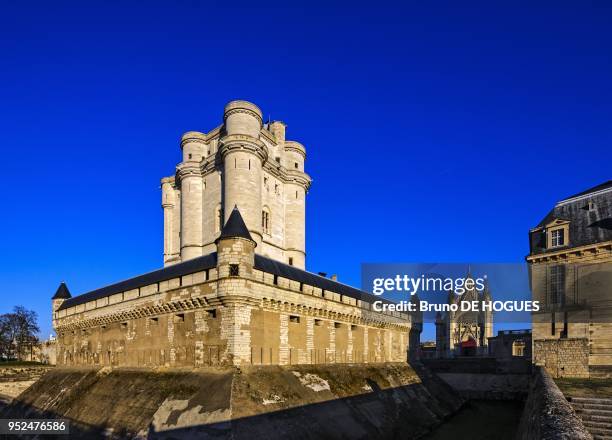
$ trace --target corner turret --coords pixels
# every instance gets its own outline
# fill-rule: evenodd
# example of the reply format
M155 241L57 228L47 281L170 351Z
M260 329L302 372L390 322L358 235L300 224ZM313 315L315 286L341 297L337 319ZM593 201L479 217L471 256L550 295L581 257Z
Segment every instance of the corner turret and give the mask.
M254 264L255 250L257 243L253 239L241 214L237 206L235 206L221 231L220 235L216 241L217 249L217 263L219 278L224 277L239 276L243 278L248 278L252 273Z
M68 288L65 282L61 282L52 299L52 312L53 321L55 321L57 311L66 300L72 297Z

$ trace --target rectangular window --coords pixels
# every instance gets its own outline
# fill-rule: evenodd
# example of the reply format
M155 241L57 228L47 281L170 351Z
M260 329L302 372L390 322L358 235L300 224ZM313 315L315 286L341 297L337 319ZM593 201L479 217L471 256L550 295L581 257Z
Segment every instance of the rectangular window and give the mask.
M292 315L289 317L290 321L290 322L295 323L299 323L300 321L300 317L298 316Z
M278 275L274 275L273 278L273 283L274 285L278 285Z
M293 258L291 257L289 257L289 265L293 265Z
M550 267L550 303L554 305L555 304L563 304L565 295L565 266L560 265Z
M564 229L559 229L551 231L551 245L552 247L556 247L563 246L564 244Z
M174 322L178 323L180 322L184 322L185 318L185 315L182 313L178 314L177 313L174 317Z
M269 212L265 211L262 211L262 229L264 233L269 234L270 234L270 217Z
M220 232L223 226L223 215L221 207L217 207L216 211L215 222L215 230L216 232Z
M229 276L239 276L239 265L237 264L230 264L229 267Z
M215 318L217 317L216 310L217 309L211 309L213 310L208 310L207 313L209 318Z
M321 326L323 325L323 321L319 319L315 319L314 321L314 325L317 326Z

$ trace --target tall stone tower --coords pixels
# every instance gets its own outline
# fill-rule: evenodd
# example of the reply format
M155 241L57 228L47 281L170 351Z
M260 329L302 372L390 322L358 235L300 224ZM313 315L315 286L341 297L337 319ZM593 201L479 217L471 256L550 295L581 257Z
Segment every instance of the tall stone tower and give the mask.
M207 133L191 131L184 134L181 141L183 156L174 176L162 178L162 205L164 212L164 265L170 265L217 251L215 242L235 206L239 209L250 234L256 245L256 253L305 269L305 197L312 181L304 170L306 150L299 142L285 140L285 124L279 121L263 123L261 110L255 104L238 100L225 105L222 124Z

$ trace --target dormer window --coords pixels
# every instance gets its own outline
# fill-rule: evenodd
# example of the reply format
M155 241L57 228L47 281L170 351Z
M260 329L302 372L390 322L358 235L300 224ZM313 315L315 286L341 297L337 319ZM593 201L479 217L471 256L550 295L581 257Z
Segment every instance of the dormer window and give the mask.
M563 246L565 243L565 233L564 235L565 230L563 229L558 229L550 231L551 237L551 247L556 247Z
M547 249L552 249L569 245L569 221L557 219L547 225L546 229L547 245Z

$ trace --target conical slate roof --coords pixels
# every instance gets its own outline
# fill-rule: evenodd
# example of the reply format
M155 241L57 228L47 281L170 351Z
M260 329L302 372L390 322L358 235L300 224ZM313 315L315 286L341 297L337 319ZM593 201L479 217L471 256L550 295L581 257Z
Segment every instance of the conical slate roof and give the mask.
M218 240L230 238L242 238L254 241L251 236L245 223L236 205L235 206L227 221L222 230Z
M52 298L53 300L58 299L68 299L72 297L65 283L66 282L62 282L58 288L55 294Z

